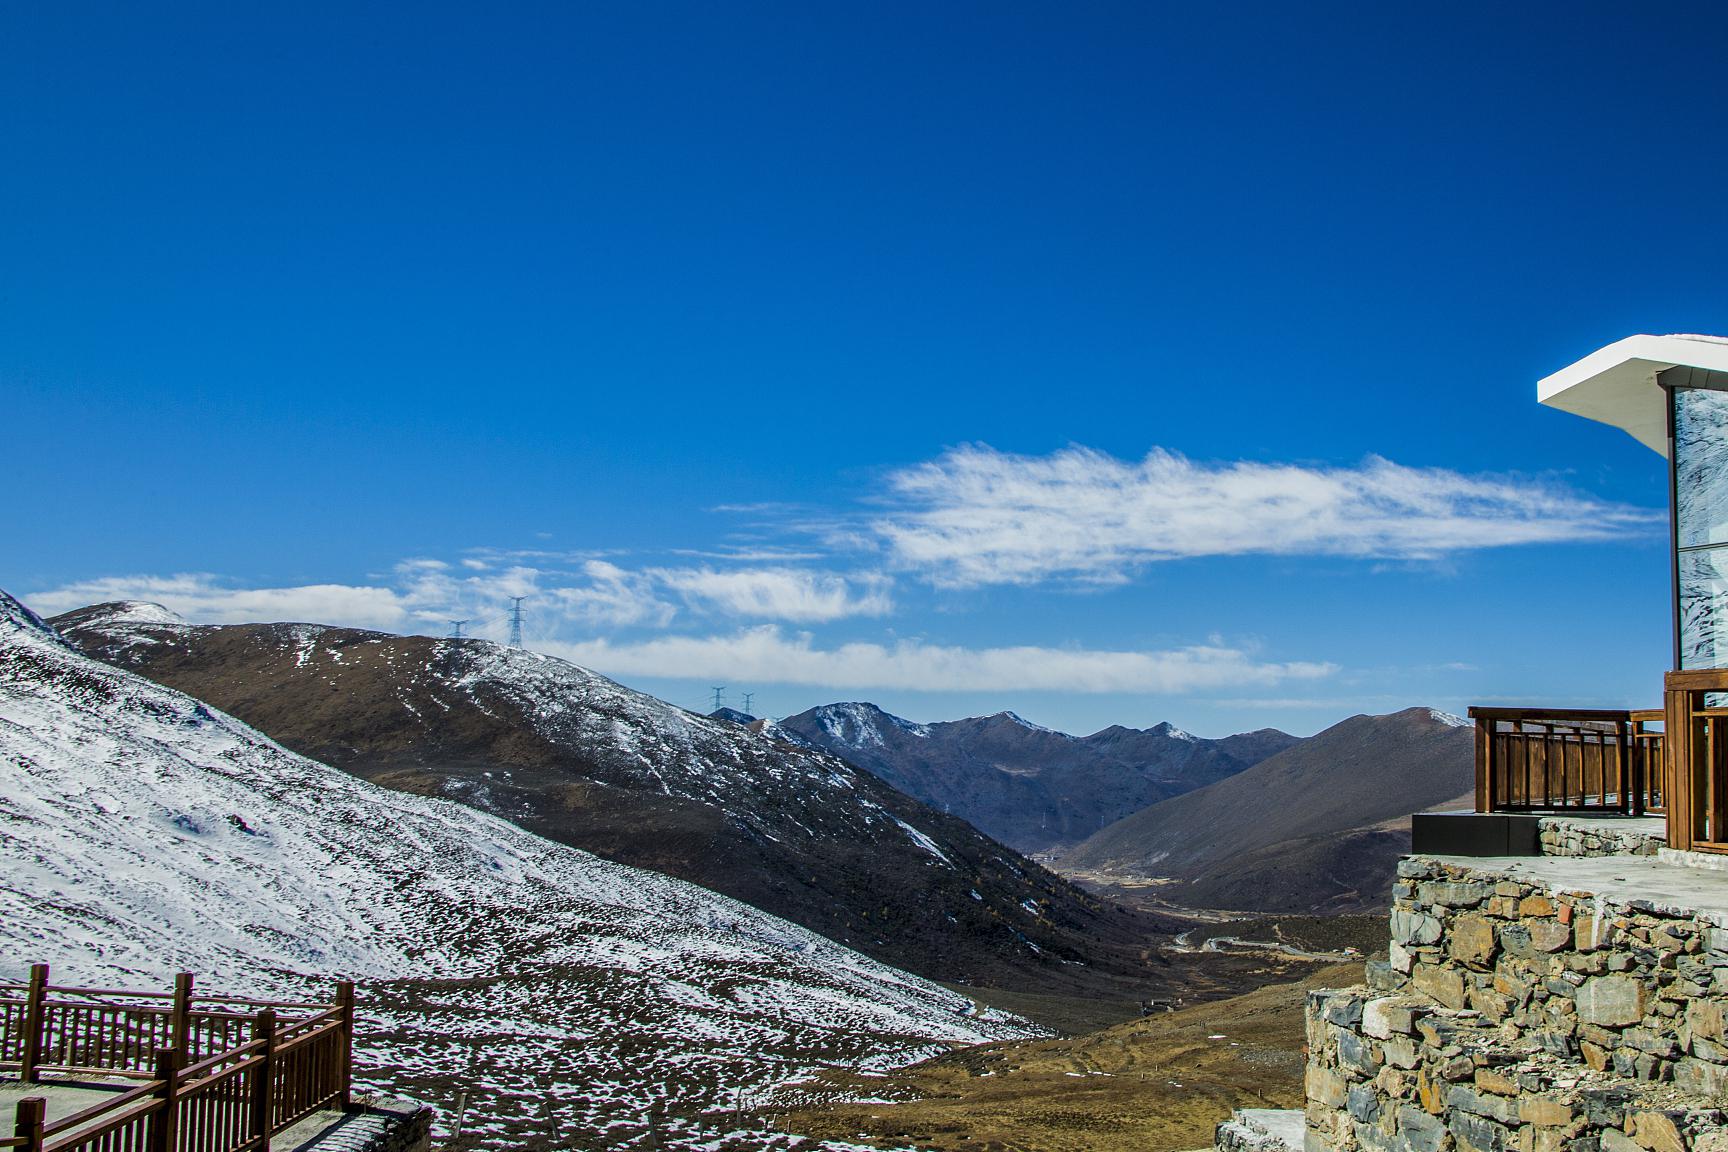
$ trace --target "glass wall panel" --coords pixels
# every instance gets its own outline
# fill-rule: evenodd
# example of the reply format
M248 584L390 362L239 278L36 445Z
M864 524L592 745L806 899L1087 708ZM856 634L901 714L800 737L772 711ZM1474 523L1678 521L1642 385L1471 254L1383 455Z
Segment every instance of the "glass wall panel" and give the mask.
M1728 543L1728 392L1709 389L1683 388L1674 390L1674 459L1678 541L1680 547Z
M1684 552L1679 554L1680 666L1687 669L1728 667L1728 549L1711 548Z

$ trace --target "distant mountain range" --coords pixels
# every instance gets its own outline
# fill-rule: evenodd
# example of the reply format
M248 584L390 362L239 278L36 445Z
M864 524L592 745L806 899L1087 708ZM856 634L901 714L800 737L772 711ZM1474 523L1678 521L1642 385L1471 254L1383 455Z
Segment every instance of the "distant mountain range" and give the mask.
M232 994L327 995L335 975L360 979L362 1084L451 1106L461 1090L477 1116L464 1147L497 1149L533 1147L556 1122L577 1147L610 1146L658 1113L655 1148L718 1148L739 1093L784 1082L821 1067L888 1068L958 1045L1030 1034L1024 1023L700 886L598 859L465 805L381 788L296 754L202 701L80 654L10 597L0 592L0 979L19 980L32 960L51 963L57 984L160 988L176 971L195 971L203 988ZM394 707L451 717L523 706L516 657L462 644L416 664L427 653L315 629L195 632L139 611L109 610L83 614L85 634L143 656L196 640L266 650L280 640L305 679L282 672L273 690L298 696L317 724L350 714L350 669L369 669L402 691ZM807 789L861 790L860 781L827 759L775 760L762 752L763 771L822 773ZM898 837L927 858L960 850L878 815L882 852ZM331 735L337 741L408 731L365 709ZM666 752L668 769L707 770L693 735L690 747ZM725 1146L780 1147L772 1133L733 1132ZM659 731L622 713L603 716L645 742Z
M825 749L871 771L901 791L966 820L993 837L1022 852L1038 852L1078 843L1114 822L1158 802L1228 778L1299 742L1298 738L1271 728L1215 740L1196 737L1166 723L1144 730L1115 726L1081 738L1034 725L1011 713L921 725L890 714L870 703L838 703L817 707L779 721L778 728L813 747Z
M1383 910L1387 906L1396 859L1409 851L1408 815L1458 799L1474 786L1474 733L1467 721L1427 708L1413 708L1389 715L1352 717L1233 776L1143 810L1105 827L1062 856L1058 867L1067 874L1086 873L1108 878L1171 878L1177 882L1163 892L1172 901L1192 906L1245 910L1342 912Z
M934 810L832 754L794 742L778 730L697 716L561 660L484 641L432 639L305 624L190 626L155 605L116 602L55 617L54 627L87 653L208 701L297 752L388 787L461 801L556 841L704 885L922 975L969 984L1084 991L1106 978L1145 979L1148 939L1167 925L1100 900L981 834L963 819Z

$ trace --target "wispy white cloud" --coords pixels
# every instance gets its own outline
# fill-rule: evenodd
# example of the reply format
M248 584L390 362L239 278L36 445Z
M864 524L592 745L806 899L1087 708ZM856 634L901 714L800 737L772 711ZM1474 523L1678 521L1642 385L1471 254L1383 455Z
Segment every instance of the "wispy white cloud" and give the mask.
M78 582L27 596L32 609L48 616L98 602L118 600L142 600L161 604L194 623L267 622L283 621L333 623L384 630L400 630L412 624L413 608L408 595L389 587L322 584L272 588L229 588L207 573L182 575L111 577Z
M606 561L592 560L582 566L586 582L565 583L553 578L540 590L551 598L553 614L571 622L592 627L667 626L676 614L676 607L659 596L652 576L626 570ZM533 595L536 588L521 592L512 592L507 595Z
M1261 661L1245 650L1207 645L1148 652L1026 646L979 648L944 646L906 640L894 644L852 643L823 648L807 633L788 634L775 625L763 625L715 636L663 636L629 643L602 639L547 645L544 650L612 675L681 678L723 677L739 682L809 685L837 689L891 688L930 692L995 690L1174 693L1314 680L1332 676L1338 669L1327 663Z
M803 623L826 622L850 617L887 615L893 608L889 579L873 573L850 577L807 569L781 567L721 569L703 568L653 569L651 575L667 588L683 596L688 601L735 617Z
M207 574L121 576L79 582L29 595L33 607L50 614L106 600L143 600L160 603L194 623L301 621L396 631L443 631L452 619L467 619L470 634L500 638L507 632L506 617L511 597L530 597L530 631L541 638L636 628L661 629L671 625L683 606L710 617L807 623L886 614L892 609L889 579L873 574L846 576L783 566L728 569L689 567L630 570L603 559L580 560L572 569L463 560L458 568L437 559L413 558L364 585L325 584L272 588L242 588Z
M1245 462L1206 464L1160 450L1134 463L1079 446L1038 458L971 445L888 476L889 510L871 522L898 567L919 572L942 585L1028 584L1057 579L1119 584L1146 563L1204 556L1259 554L1316 555L1429 561L1472 549L1608 539L1659 527L1661 512L1600 501L1547 480L1406 467L1374 456L1355 468Z

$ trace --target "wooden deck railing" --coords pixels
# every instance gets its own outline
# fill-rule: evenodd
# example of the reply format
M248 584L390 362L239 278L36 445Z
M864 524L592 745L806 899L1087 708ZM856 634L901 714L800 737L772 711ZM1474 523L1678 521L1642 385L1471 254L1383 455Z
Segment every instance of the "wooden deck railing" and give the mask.
M13 1137L0 1139L0 1147L37 1152L268 1152L270 1138L321 1107L348 1107L351 1087L354 1004L352 983L342 982L332 1003L278 1002L194 995L192 976L181 974L172 994L51 986L47 965L35 965L28 985L0 984L0 1067L16 1068L22 1081L38 1082L44 1073L133 1078L143 1082L77 1113L47 1123L42 1098L26 1098L18 1103Z
M1728 669L1671 671L1665 677L1665 697L1674 795L1669 810L1668 841L1671 848L1728 853L1728 706Z
M1659 710L1608 710L1476 707L1469 710L1476 723L1476 808L1482 812L1562 812L1639 815L1661 813L1665 807L1664 784L1664 713Z

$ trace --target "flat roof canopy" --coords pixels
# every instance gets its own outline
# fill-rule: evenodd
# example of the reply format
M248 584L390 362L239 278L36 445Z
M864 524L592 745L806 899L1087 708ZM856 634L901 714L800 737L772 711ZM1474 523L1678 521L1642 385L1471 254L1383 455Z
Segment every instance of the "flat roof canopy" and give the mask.
M1620 428L1661 455L1667 456L1666 400L1656 376L1674 367L1693 367L1709 372L1728 373L1728 338L1678 334L1674 335L1633 335L1609 345L1538 382L1538 400L1543 404Z

